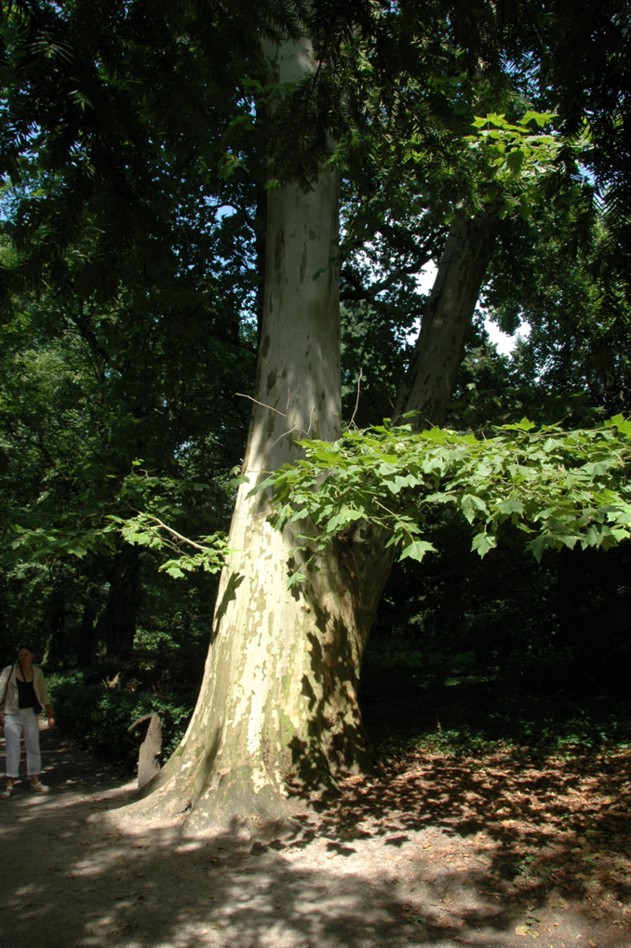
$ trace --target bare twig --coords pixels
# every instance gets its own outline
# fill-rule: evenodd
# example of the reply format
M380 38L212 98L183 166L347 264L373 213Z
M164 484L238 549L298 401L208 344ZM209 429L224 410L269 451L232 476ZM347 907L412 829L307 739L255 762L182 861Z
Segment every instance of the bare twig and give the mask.
M242 397L247 399L260 406L278 414L282 417L288 419L288 414L281 411L256 399L249 395L236 392L237 397ZM275 445L284 438L290 436L295 432L300 432L301 435L306 437L309 433L298 426L294 425L292 428L280 434L274 443Z
M357 381L357 385L356 400L354 409L353 414L350 421L350 426L354 425L354 421L359 407L359 403L361 390L361 383L363 376L362 368L360 367Z
M181 534L166 524L154 515L146 514L147 519L151 520L179 541L189 545L202 552L208 552L209 547L200 544Z
M271 406L261 402L249 395L242 393L237 392L235 396L245 398L260 406L276 413L286 418L288 417L286 413L281 412L277 409Z

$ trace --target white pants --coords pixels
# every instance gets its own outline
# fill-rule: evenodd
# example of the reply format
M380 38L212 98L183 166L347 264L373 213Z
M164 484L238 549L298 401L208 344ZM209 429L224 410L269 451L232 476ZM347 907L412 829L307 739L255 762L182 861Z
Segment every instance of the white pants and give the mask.
M39 725L38 718L32 708L18 710L18 714L5 714L4 731L6 746L6 777L14 779L18 777L21 754L21 739L24 738L26 753L27 772L29 776L39 775L41 771L41 759L39 737Z

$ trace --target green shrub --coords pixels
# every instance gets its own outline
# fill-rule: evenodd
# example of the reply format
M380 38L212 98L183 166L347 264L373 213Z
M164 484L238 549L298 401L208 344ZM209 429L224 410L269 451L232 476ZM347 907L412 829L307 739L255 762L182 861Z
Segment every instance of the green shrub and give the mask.
M102 666L97 669L75 670L64 673L53 673L48 676L49 688L58 726L67 734L99 756L121 765L131 773L135 768L139 745L144 734L144 728L128 730L138 719L154 711L161 717L163 742L163 761L172 753L184 732L192 712L192 704L178 703L162 695L156 695L148 691L124 687L118 675L108 678Z

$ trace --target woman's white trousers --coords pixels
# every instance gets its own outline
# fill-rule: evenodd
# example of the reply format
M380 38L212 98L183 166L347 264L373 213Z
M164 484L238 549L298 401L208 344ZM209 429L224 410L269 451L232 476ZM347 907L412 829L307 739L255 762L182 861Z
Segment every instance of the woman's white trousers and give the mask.
M6 746L6 776L13 779L18 778L21 753L21 738L25 739L27 772L29 776L41 774L41 761L38 718L32 708L21 709L17 714L5 714L4 731Z

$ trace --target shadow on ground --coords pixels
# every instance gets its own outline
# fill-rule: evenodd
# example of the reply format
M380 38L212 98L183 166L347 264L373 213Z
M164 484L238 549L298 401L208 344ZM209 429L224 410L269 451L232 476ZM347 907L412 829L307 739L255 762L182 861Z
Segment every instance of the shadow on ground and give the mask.
M480 926L532 938L547 937L546 946L580 942L589 945L631 946L631 808L628 797L631 774L631 752L539 757L509 749L475 757L410 753L384 763L370 779L348 780L339 804L323 812L316 831L338 841L337 851L349 853L363 836L380 837L386 845L401 851L421 841L408 885L412 896L406 911L420 917L428 904L439 907L438 916L450 914L467 934L464 943L473 944L472 935Z
M629 918L629 819L625 799L631 773L631 753L608 758L527 761L509 753L477 760L406 756L380 769L370 780L348 780L336 804L317 815L305 815L292 835L265 843L225 836L188 840L175 828L158 827L150 833L124 833L109 824L106 813L132 800L135 786L82 753L56 733L44 733L43 745L51 794L42 798L28 793L23 780L13 798L0 808L0 948L89 948L106 944L130 948L189 948L218 945L238 948L344 946L348 948L475 945L479 948L512 948L532 936L543 946L596 945L603 948L631 945Z

